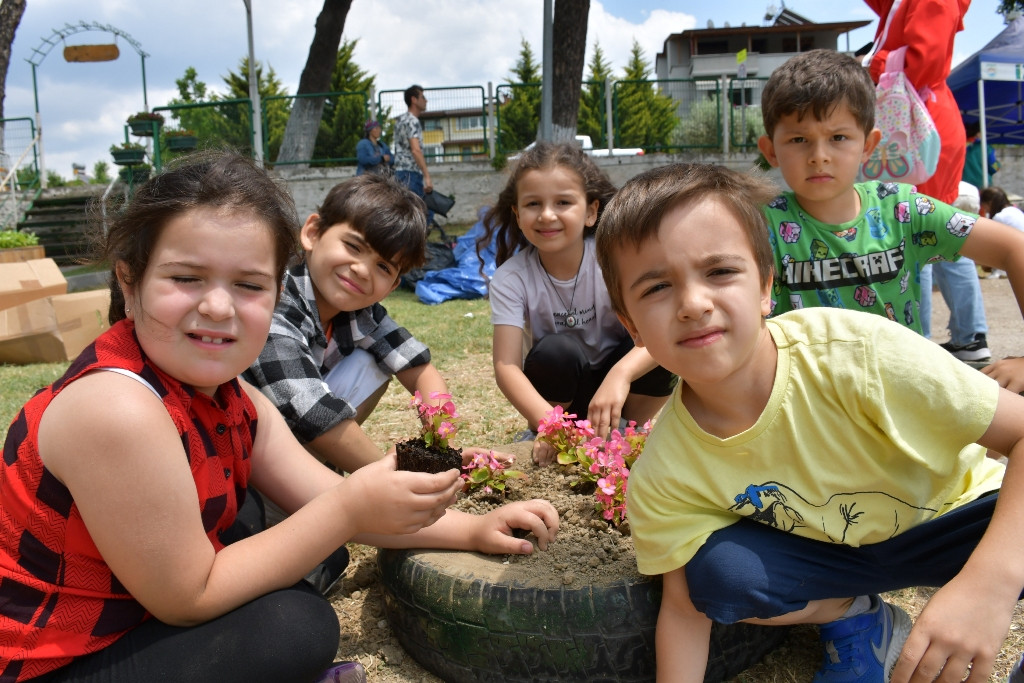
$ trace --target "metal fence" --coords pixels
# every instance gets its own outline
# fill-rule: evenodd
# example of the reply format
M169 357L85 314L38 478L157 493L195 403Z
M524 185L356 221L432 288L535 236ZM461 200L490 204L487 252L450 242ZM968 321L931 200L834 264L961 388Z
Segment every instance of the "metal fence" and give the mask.
M220 147L229 147L252 156L254 148L253 106L248 97L215 101L154 107L152 111L166 115L165 122L157 128L157 136L146 140L147 147L152 139L152 147L147 150L153 164L159 171L164 161L197 148ZM184 141L176 139L183 133L191 133L195 139L186 144L178 144Z
M761 96L768 77L758 78L730 79L728 85L730 145L734 148L745 149L756 147L758 138L764 133L763 120L761 110Z
M22 209L17 192L37 188L41 185L35 127L33 119L28 117L0 119L0 229L16 226L22 220Z
M490 155L490 133L495 127L488 112L486 92L482 86L456 86L423 89L428 101L428 109L419 116L423 130L423 152L428 162L455 162L474 159L487 159ZM385 139L393 141L394 120L407 111L403 90L385 90L378 93L375 116L385 125Z
M267 159L277 164L308 164L316 166L354 165L356 161L356 146L364 132L364 124L370 117L369 95L364 91L339 91L289 96L273 96L262 99L263 147ZM323 98L323 109L319 127L310 159L291 162L276 161L282 140L287 118L295 100L304 98Z
M586 81L582 83L578 133L589 135L596 149L606 147L609 134L615 147L640 147L650 152L750 150L763 132L760 104L765 78L711 78ZM407 110L403 90L384 90L376 94L363 92L330 92L296 96L271 96L261 101L263 157L271 164L292 163L319 166L355 165L355 145L364 133L363 125L370 117L382 122L384 140L393 145L394 121ZM504 83L491 90L482 86L463 86L424 88L430 107L419 116L423 130L423 150L428 163L450 163L518 153L536 138L540 119L541 83ZM170 142L169 132L187 130L196 132L198 147L229 146L250 154L254 148L253 113L250 99L238 99L155 107L171 117L162 128L151 152L155 165L187 148ZM311 158L294 162L276 162L292 106L299 97L324 98L324 107ZM11 119L30 125L31 119Z
M613 127L617 145L629 147L642 147L648 152L673 152L690 149L722 149L721 82L714 78L697 78L693 79L659 79L615 81L613 85ZM630 140L624 134L631 117L638 114L625 110L623 100L630 94L643 94L651 103L651 108L658 109L661 102L672 115L671 132L666 136L660 130L656 138L650 138L650 130L646 140ZM629 93L629 89L640 92Z

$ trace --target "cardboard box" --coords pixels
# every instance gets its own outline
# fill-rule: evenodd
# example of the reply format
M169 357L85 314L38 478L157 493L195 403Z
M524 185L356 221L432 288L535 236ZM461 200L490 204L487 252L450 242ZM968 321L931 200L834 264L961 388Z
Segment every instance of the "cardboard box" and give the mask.
M0 311L0 362L18 364L67 361L73 359L103 331L108 328L108 312L110 301L109 290L94 290L48 297Z
M65 294L67 290L67 282L56 263L51 259L46 258L10 263L0 263L0 311L44 297Z

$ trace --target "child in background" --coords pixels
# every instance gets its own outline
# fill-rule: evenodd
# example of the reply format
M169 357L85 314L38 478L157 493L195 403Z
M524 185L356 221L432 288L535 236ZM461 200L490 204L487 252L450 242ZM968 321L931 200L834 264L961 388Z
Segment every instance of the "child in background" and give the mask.
M1024 536L1019 521L1024 511L1024 397L1008 391L932 343L881 316L821 307L788 312L766 320L770 310L774 259L761 208L774 191L761 180L719 167L677 164L646 172L630 180L609 204L597 231L597 251L614 306L636 342L681 380L631 472L627 503L639 571L663 576L663 593L656 633L658 680L703 681L711 623L818 624L826 655L814 682L883 682L932 681L987 681L1024 585ZM878 593L913 586L939 586L913 626L901 608L883 602ZM986 456L985 446L1009 457L1007 468Z
M423 201L392 177L366 173L338 184L330 190L318 211L307 218L299 236L306 257L286 271L283 288L265 348L243 377L262 391L281 412L292 431L319 458L348 473L385 455L360 428L386 391L393 375L412 393L418 389L424 397L433 392L449 393L444 379L431 363L430 349L392 319L380 302L399 286L401 275L423 263L427 232ZM481 448L469 447L463 450L467 463Z
M568 412L590 420L596 434L606 438L622 418L642 424L656 415L671 391L674 379L652 360L645 350L636 348L613 313L594 252L593 233L604 207L615 191L614 185L578 145L539 142L521 154L497 202L484 217L485 233L478 243L479 250L497 238L496 270L488 288L492 312L494 373L499 389L527 421L531 438L552 406L561 405ZM546 465L554 461L555 451L547 442L535 441L533 452L534 461ZM530 350L523 358L524 341Z
M1009 226L1024 233L1024 212L1010 202L1004 190L999 187L992 186L986 188L980 192L980 211L982 215ZM1000 277L1005 277L1005 273L1001 273Z
M886 182L855 182L861 166L879 142L880 133L874 126L875 89L867 73L854 59L830 50L813 50L793 57L773 72L761 96L765 132L757 146L771 165L779 168L790 189L769 202L765 210L776 261L773 314L822 305L877 313L922 334L920 268L928 262L957 259L961 253L977 262L1008 271L1019 305L1024 304L1024 234L985 218L980 218L918 193L913 186ZM1005 359L985 369L1003 385L1024 380L1024 359Z
M529 553L530 543L510 536L513 526L533 531L544 548L557 528L557 512L544 500L508 505L488 515L474 516L447 510L462 482L456 469L433 475L396 471L393 455L344 478L320 464L297 443L275 407L254 388L235 377L255 360L266 340L286 263L295 253L295 215L289 194L249 159L231 153L211 152L187 157L138 188L129 205L111 221L100 256L112 265L110 328L80 354L60 380L36 394L9 425L0 474L0 678L5 681L157 681L365 681L357 663L334 666L340 627L332 605L300 579L347 540L390 547L456 547L495 553ZM250 525L238 515L250 483L292 516L276 526L249 534Z

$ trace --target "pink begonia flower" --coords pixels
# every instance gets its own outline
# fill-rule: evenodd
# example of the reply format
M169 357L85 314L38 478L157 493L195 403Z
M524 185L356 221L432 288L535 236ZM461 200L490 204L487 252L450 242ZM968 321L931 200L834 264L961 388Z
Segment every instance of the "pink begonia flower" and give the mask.
M449 422L442 422L437 430L438 435L442 438L446 438L451 435L455 434L455 428L453 424Z
M430 398L433 400L442 400L447 401L453 398L451 395L447 393L435 391L430 392Z
M597 483L598 486L605 494L610 495L614 494L616 489L614 479L606 478L600 478Z

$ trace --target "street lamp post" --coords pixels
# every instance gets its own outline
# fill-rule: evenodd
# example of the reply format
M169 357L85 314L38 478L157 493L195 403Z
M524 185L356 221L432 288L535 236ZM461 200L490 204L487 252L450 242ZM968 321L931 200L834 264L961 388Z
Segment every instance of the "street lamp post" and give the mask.
M256 72L252 23L251 0L243 0L246 8L248 41L248 47L249 93L252 106L253 143L254 155L257 162L263 163L262 112Z

